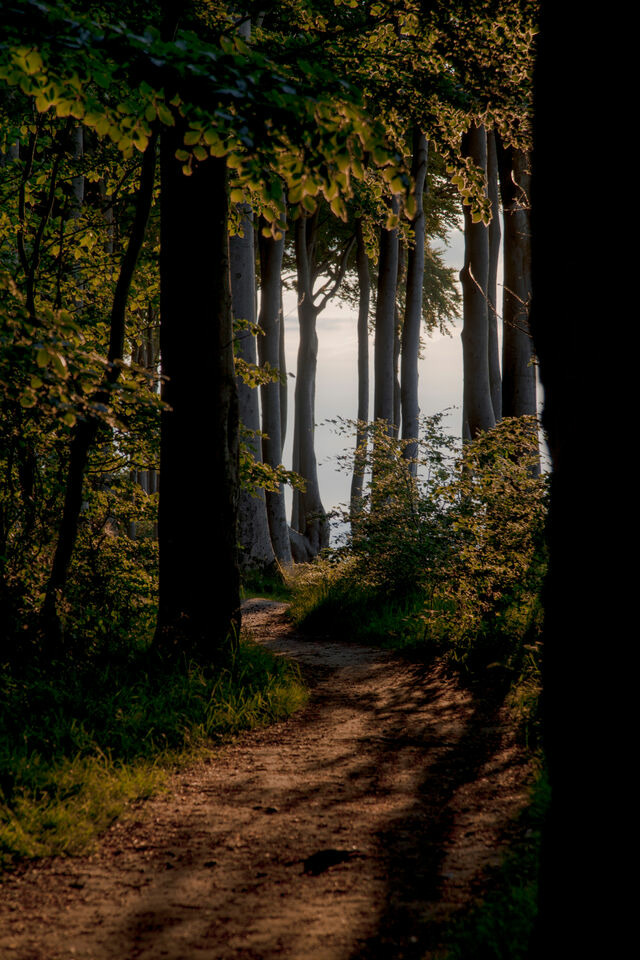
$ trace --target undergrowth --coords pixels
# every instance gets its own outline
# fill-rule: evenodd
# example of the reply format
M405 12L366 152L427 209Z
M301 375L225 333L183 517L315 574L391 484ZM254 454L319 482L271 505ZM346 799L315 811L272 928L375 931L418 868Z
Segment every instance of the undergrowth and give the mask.
M237 732L287 717L306 701L306 691L296 667L244 638L232 664L216 673L192 662L181 666L153 660L144 649L67 664L53 664L44 669L32 664L20 673L4 670L0 675L0 868L6 868L20 859L59 854L75 854L87 849L95 837L125 811L130 802L144 798L161 788L170 770L194 759L208 746Z
M532 747L537 736L537 705L540 683L540 656L542 621L541 589L546 566L544 529L547 498L547 478L536 473L537 433L532 418L507 419L460 450L441 428L440 416L424 421L416 477L411 475L401 444L376 427L368 450L369 482L359 509L344 516L352 530L346 544L330 552L314 564L299 567L290 578L294 596L291 611L296 624L311 631L330 632L347 640L379 644L425 660L440 655L469 682L481 681L502 690Z
M292 597L292 592L287 578L283 572L266 572L259 570L250 570L242 573L241 584L241 596L243 600L258 597L284 602L290 601Z
M483 896L470 911L466 911L449 924L441 939L445 946L437 955L440 960L526 960L537 914L538 880L542 826L549 803L549 784L544 772L540 770L533 785L530 802L519 818L519 839L512 845L499 870L489 879Z

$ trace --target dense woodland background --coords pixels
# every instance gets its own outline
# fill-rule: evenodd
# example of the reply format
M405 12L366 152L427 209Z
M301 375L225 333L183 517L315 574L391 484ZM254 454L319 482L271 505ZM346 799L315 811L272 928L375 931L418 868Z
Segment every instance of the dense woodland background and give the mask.
M546 424L556 475L567 445L563 352L544 313L552 243L536 258L536 161L544 184L551 179L544 135L532 168L534 51L541 22L538 2L249 2L240 9L216 2L43 4L24 0L2 4L0 207L0 611L4 697L0 784L2 807L0 855L8 865L21 857L82 846L84 827L74 836L80 798L98 783L89 832L109 822L120 803L154 789L149 763L168 751L289 712L305 698L298 677L239 640L241 589L292 590L296 618L429 656L444 655L452 667L508 697L532 751L540 749L541 648L549 541L544 532L550 485L539 469L535 363L540 359L547 403ZM347 544L331 552L314 447L316 325L333 297L350 302L359 318L358 410L345 411L345 467L353 475ZM463 438L452 440L436 412L417 409L417 361L425 331L445 327L463 310ZM556 713L561 659L551 660L547 701L547 761L561 798L567 745ZM283 368L282 276L297 295L300 342L294 381ZM465 236L461 304L454 277L436 250L463 213ZM564 607L551 567L546 631L560 632ZM282 464L286 404L294 404L293 462ZM538 205L538 243L550 241L544 196ZM550 550L566 550L568 530L556 522ZM293 513L285 512L283 484L293 485ZM503 291L495 283L500 250L505 264ZM542 67L538 102L550 100ZM528 877L533 924L536 876ZM374 367L367 366L368 338L374 339ZM555 503L566 496L561 469ZM531 277L531 197L535 270Z

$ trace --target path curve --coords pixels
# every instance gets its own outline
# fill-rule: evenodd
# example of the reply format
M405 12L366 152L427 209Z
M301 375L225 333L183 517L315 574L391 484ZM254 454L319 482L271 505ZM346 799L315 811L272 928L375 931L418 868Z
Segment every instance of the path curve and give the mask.
M21 960L273 960L428 959L437 945L440 925L468 907L485 871L499 862L510 821L526 800L527 765L502 715L477 702L437 665L427 669L373 648L297 636L288 622L285 604L258 600L245 603L242 620L263 645L298 660L313 690L308 706L286 722L245 734L173 779L170 790L139 807L135 818L113 825L90 857L57 858L24 867L0 886L0 957ZM308 863L311 856L324 850L339 850L330 866L330 854Z

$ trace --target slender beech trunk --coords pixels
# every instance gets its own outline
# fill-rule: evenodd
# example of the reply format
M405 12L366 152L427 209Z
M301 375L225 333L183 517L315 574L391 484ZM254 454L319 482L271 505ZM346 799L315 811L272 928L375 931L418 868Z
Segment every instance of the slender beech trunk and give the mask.
M228 208L225 158L211 158L196 166L191 176L185 178L174 152L181 146L184 128L180 122L163 132L161 148L162 180L161 209L161 350L163 375L167 378L163 394L168 407L162 414L161 441L161 483L159 509L159 608L155 644L162 652L197 656L211 663L225 659L236 644L240 621L239 579L236 531L239 465L238 454L238 404L234 370L227 222ZM196 489L192 466L198 462L207 482Z
M393 418L392 435L396 440L400 434L401 416L402 412L401 403L400 368L400 361L402 341L402 333L403 319L401 319L398 304L398 293L404 280L405 275L406 249L403 242L399 242L398 249L398 268L396 286L396 299L394 311L394 338L393 361L393 387L394 391L393 402Z
M43 622L52 642L59 640L60 627L56 611L56 600L65 587L70 562L77 535L78 524L82 503L82 489L89 452L97 434L100 422L96 417L88 416L76 423L71 444L62 517L50 576L43 607ZM133 275L144 238L149 214L152 205L156 160L156 137L154 133L143 156L140 185L137 197L135 216L127 248L123 258L114 295L110 320L110 338L107 359L109 365L102 384L92 399L97 404L105 405L109 403L111 389L119 377L124 350L126 305Z
M142 332L142 342L132 349L132 363L143 369L150 375L149 388L153 393L158 393L159 385L158 381L159 345L153 305L149 304L147 309L148 323L146 327ZM141 469L133 468L130 473L130 479L138 484L145 493L150 494L157 492L158 488L158 472L156 468L148 466ZM133 521L128 524L127 533L130 539L136 539L138 534L137 523ZM150 535L157 540L157 522L153 522Z
M522 151L505 146L498 142L498 160L504 219L504 255L503 330L503 390L502 411L504 416L536 415L536 373L533 361L534 349L529 328L529 313L531 294L531 239L529 198L530 186L529 157Z
M359 289L358 323L357 327L358 347L358 399L356 445L350 500L350 509L352 529L354 521L362 507L364 476L366 460L367 425L369 414L369 361L368 324L370 304L371 283L368 258L364 242L361 219L357 219L355 224L356 232L356 261Z
M275 556L270 537L265 498L265 491L261 487L255 496L246 490L240 490L238 506L238 528L239 562L241 570L274 570ZM255 259L253 217L251 209L248 205L243 205L240 211L243 236L235 235L230 238L229 247L232 302L232 310L234 318L256 323L255 286ZM249 386L238 376L237 381L239 418L242 425L253 433L246 440L254 460L262 460L261 442L257 434L260 430L260 416L258 388ZM251 329L242 329L236 332L237 355L250 364L256 365L257 359L256 337Z
M260 362L279 369L283 320L281 310L281 275L284 246L284 235L278 240L260 234L259 239L261 285L259 324L264 333L258 340ZM274 468L281 464L283 443L281 433L281 383L272 382L261 386L262 416L262 453L264 462ZM281 483L277 492L266 491L266 507L271 539L276 558L284 566L292 565L292 558L283 487Z
M497 276L501 242L500 209L498 190L498 170L495 133L492 131L487 134L487 169L488 195L491 202L492 217L489 227L489 269L487 294L488 298L489 352L489 375L492 404L495 420L499 421L502 416L502 388L498 334L497 287Z
M374 421L382 420L386 422L388 431L391 435L394 415L394 348L396 293L399 245L397 229L388 230L384 228L381 231L378 270L377 298L375 318L374 369ZM395 197L392 202L392 211L397 214L398 202Z
M487 295L489 264L489 245L488 228L481 222L473 223L470 208L465 204L464 209L465 237L465 263L460 275L463 291L463 330L462 335L464 380L463 397L463 415L471 438L475 438L479 432L488 430L495 426L489 378L489 363L488 304ZM471 158L486 174L487 165L486 129L474 123L463 137L463 153Z
M280 410L281 432L281 443L280 460L283 455L287 429L288 407L288 386L286 360L285 345L285 328L282 287L280 282L279 330L279 363L278 365L281 377L280 386Z
M296 222L295 242L297 271L298 313L300 336L297 360L293 454L293 469L303 477L306 483L306 489L293 491L292 528L304 536L308 544L312 557L329 544L329 526L324 508L321 501L318 481L314 439L315 429L315 392L318 344L316 322L320 309L313 304L313 291L318 210L310 217L301 215Z
M411 224L413 242L408 255L405 313L402 334L401 385L402 413L402 440L407 441L402 455L410 461L414 461L418 454L419 414L418 391L418 362L422 308L424 272L425 224L423 197L428 163L428 147L425 135L415 126L413 136L413 151L412 172L416 203L416 211ZM410 472L414 477L417 472L417 463L410 462Z

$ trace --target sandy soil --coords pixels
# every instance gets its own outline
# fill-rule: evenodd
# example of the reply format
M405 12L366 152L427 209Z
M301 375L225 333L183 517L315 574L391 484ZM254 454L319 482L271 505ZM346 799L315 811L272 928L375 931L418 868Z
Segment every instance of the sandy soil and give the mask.
M498 863L512 828L510 821L525 802L528 767L501 712L475 700L437 665L425 668L372 648L296 636L286 618L286 605L258 600L246 603L245 622L262 643L299 661L312 690L309 706L288 721L245 735L211 755L210 759L174 776L170 790L138 807L132 817L111 827L92 856L70 859L59 858L26 866L0 885L0 957L21 960L192 960L272 960L330 960L432 958L442 923L469 908L487 870Z

